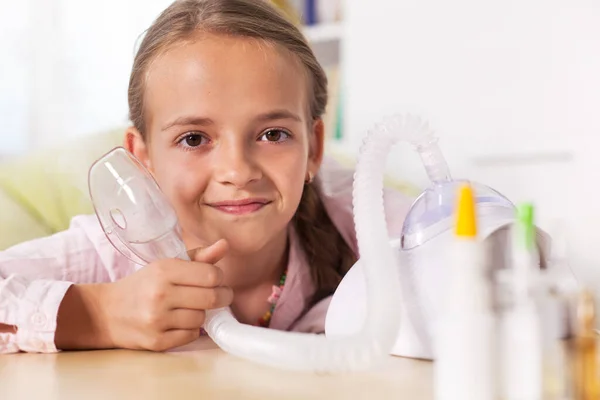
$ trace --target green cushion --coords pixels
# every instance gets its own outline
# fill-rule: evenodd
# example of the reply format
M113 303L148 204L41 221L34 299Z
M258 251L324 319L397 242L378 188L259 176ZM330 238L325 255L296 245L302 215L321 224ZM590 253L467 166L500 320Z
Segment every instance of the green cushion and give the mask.
M0 250L27 240L61 231L68 228L71 218L76 215L93 213L87 187L87 176L89 168L96 159L114 147L122 144L124 129L120 129L75 139L52 149L43 149L0 163Z

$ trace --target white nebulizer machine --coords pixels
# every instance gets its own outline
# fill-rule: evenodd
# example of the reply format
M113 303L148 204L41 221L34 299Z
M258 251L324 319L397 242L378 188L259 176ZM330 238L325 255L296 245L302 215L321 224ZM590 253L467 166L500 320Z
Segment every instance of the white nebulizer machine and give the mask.
M513 223L516 217L515 206L501 194L490 188L478 183L452 179L446 162L437 144L437 140L427 125L414 118L397 118L388 119L376 127L367 140L383 142L382 147L387 147L401 140L406 141L413 146L420 156L431 184L413 203L404 221L401 237L389 242L396 258L401 288L401 302L398 309L400 316L400 329L391 351L393 355L425 359L434 359L433 337L438 318L442 314L443 296L452 274L450 266L451 252L455 245L454 228L456 224L457 197L461 186L467 184L473 189L477 214L478 238L482 240L501 228ZM364 321L367 311L365 266L362 255L356 265L346 274L335 293L329 308L325 327L328 337L342 336L356 332ZM481 266L489 269L490 284L492 279L491 265ZM379 174L373 179L382 179Z
M419 119L411 116L396 116L385 121L370 132L362 145L356 169L353 193L354 216L360 259L344 278L334 295L326 318L325 335L284 332L239 323L228 308L208 311L204 329L216 344L226 352L259 363L285 369L327 372L368 369L384 361L390 354L430 359L435 358L432 343L438 316L442 289L449 276L446 259L453 240L454 214L459 187L466 181L453 181L429 127ZM111 243L134 262L144 264L163 258L188 258L175 212L148 171L124 148L116 148L95 163L89 173L90 194L100 223ZM416 200L406 218L401 237L389 241L383 203L383 179L387 156L392 146L400 140L413 144L421 157L432 183ZM484 237L495 230L516 220L514 205L496 191L477 183L469 183L473 189L478 216L479 235Z

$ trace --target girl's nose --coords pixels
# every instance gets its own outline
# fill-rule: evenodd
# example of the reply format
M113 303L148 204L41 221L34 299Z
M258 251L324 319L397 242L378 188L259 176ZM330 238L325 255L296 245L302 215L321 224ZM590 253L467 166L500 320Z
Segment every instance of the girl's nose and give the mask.
M251 182L259 180L262 176L261 171L253 157L251 149L241 141L236 143L232 143L222 142L219 146L214 158L214 176L217 181L223 184L233 185L237 188L242 188L246 186Z

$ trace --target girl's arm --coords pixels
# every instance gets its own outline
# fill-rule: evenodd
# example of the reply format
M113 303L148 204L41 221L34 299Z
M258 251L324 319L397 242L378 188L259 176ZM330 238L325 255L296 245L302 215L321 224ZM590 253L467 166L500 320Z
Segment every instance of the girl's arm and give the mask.
M0 325L0 353L23 351L32 352L57 352L55 343L70 347L85 338L89 341L99 339L93 330L98 329L93 311L102 288L101 283L112 282L132 272L134 266L113 249L101 230L95 216L76 217L68 230L54 235L20 244L0 253ZM57 321L61 322L61 329L57 330Z
M58 350L122 348L160 351L187 344L198 337L205 318L205 310L229 306L233 298L232 290L222 285L222 272L215 264L226 254L228 247L226 241L220 241L206 248L190 252L191 261L172 259L157 260L140 269L114 249L103 233L95 217L77 217L68 230L55 235L22 244L0 253L0 348L0 353L23 351L32 352L54 352Z

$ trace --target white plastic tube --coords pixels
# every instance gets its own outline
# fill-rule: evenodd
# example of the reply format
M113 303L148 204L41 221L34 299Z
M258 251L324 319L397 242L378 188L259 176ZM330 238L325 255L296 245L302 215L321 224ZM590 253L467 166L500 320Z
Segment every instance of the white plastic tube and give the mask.
M376 128L376 130L387 131L397 140L400 139L406 141L413 146L420 156L429 179L433 183L438 183L447 182L452 180L449 169L444 157L437 144L438 139L428 125L419 118L409 114L405 116L396 116L388 118Z
M329 372L369 369L383 360L390 354L399 330L401 293L398 261L389 243L383 200L383 179L387 156L393 144L403 139L417 145L423 141L430 141L431 137L423 134L425 126L418 119L398 117L387 121L370 132L361 148L355 176L353 196L354 216L359 250L367 285L367 316L364 326L358 334L347 337L327 338L323 335L283 332L239 323L227 308L208 311L204 328L216 344L228 353L254 362L284 369ZM174 253L185 259L187 253L177 251L181 246L178 227L170 225L159 235L144 229L148 221L165 221L174 214L150 176L132 156L115 153L100 160L92 169L90 175L90 187L96 210L105 231L115 246L122 251L119 242L147 262L160 256L164 257ZM115 209L131 222L121 228L115 225L112 213ZM422 158L435 167L436 160L443 170L446 162L434 156ZM115 186L115 177L120 197L105 189ZM147 218L143 213L153 212L161 218ZM144 236L145 247L140 247L140 235ZM146 240L149 234L155 239Z

